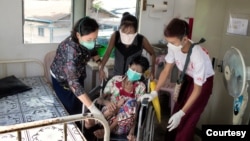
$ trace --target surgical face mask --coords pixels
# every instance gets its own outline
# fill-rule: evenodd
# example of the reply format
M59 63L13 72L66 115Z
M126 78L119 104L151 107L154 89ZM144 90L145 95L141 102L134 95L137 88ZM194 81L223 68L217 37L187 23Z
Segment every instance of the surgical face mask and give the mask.
M180 51L183 47L183 45L181 45L177 46L172 44L173 43L168 43L167 46L172 50L176 51Z
M124 33L120 30L119 29L121 40L121 42L126 45L131 45L133 41L137 34L137 33L132 34L128 34Z
M129 68L126 74L127 74L128 80L132 82L135 81L142 79L141 78L141 76L142 74L132 70L133 69Z
M94 48L95 44L95 42L93 41L84 42L86 41L80 41L80 44L90 50L92 50Z

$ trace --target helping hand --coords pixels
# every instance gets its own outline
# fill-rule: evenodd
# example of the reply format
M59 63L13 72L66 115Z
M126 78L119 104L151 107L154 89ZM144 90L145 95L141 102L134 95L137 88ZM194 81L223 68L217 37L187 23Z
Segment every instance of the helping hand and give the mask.
M171 117L168 122L168 123L171 124L166 127L170 130L168 130L169 132L176 128L180 123L181 119L185 114L182 110L179 110L178 112L171 116Z
M153 91L149 94L145 94L140 97L139 97L138 101L141 101L142 103L143 99L148 98L148 100L149 102L153 100L157 95L158 97L158 95L157 91Z
M99 116L100 116L105 119L105 118L100 110L96 107L94 103L92 103L88 108L91 113L96 114Z
M103 69L100 69L101 66L99 66L99 77L102 81L103 80L108 78L108 69L105 65Z

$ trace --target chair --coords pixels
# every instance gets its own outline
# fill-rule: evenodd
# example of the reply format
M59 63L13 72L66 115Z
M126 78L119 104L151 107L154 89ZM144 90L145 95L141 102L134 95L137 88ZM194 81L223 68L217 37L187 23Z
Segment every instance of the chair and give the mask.
M166 92L168 93L170 97L169 102L169 106L171 110L171 114L172 113L174 105L173 96L175 85L176 82L178 78L178 74L179 72L177 67L175 66L174 66L172 71L169 76L169 77L165 83L164 86L160 88L161 93L162 92ZM165 55L161 55L157 57L156 60L155 73L156 71L155 77L156 75L156 79L158 79L160 73L164 67L165 63Z
M45 55L44 62L46 71L45 69L45 77L50 84L52 85L52 82L50 72L50 67L53 61L56 54L56 51L54 50L49 52Z

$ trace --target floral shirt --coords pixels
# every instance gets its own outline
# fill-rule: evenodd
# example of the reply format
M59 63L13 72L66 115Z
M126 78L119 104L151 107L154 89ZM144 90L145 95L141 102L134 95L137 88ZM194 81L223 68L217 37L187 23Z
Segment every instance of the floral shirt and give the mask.
M145 84L143 82L137 81L134 84L134 91L129 94L128 92L125 94L121 94L122 91L121 84L125 76L119 75L111 78L107 83L104 90L104 94L111 94L110 100L115 103L120 100L121 96L122 97L126 99L130 98L134 98L136 99L142 95L145 94L146 88Z
M69 37L60 43L57 49L55 57L50 68L52 72L55 76L58 82L63 84L70 88L75 89L74 93L77 97L78 96L82 94L85 93L84 86L84 80L86 77L86 66L87 62L92 58L90 57L97 55L97 51L94 49L91 51L75 42L70 38L72 37Z
M125 100L124 104L121 106L117 114L118 115L113 115L111 118L107 119L110 125L117 117L118 124L113 131L110 131L113 133L118 135L127 134L128 134L134 123L137 106L137 100L135 100L144 94L145 94L146 88L145 84L143 82L137 81L133 84L133 91L129 92L126 92L122 87L122 82L124 78L124 76L119 75L111 78L106 85L103 93L110 96L110 101L115 103L118 104L121 99ZM105 112L107 109L106 105L102 108L102 112Z

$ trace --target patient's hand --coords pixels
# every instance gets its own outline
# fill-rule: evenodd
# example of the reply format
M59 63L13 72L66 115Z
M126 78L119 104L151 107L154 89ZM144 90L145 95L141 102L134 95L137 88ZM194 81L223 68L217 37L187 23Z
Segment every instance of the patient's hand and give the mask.
M119 108L124 104L125 100L126 99L122 98L117 102L117 108Z
M127 137L128 141L136 141L136 136L135 136L131 134L130 133Z
M115 103L108 101L110 102L106 102L105 104L108 110L112 112L116 110L117 108Z

